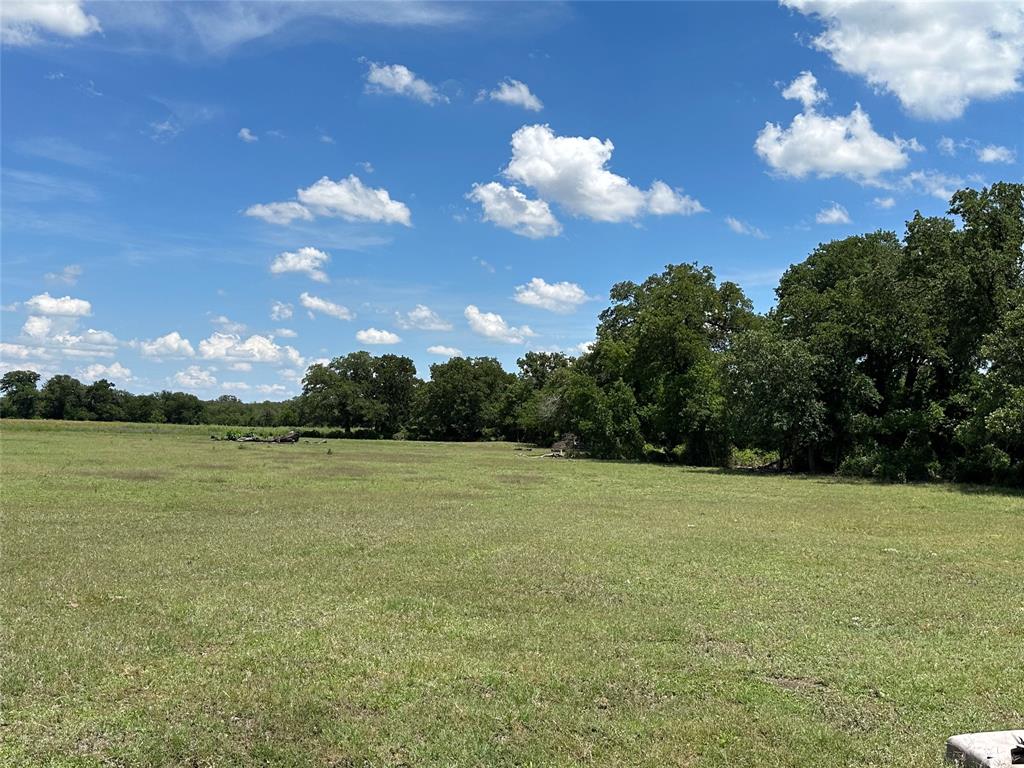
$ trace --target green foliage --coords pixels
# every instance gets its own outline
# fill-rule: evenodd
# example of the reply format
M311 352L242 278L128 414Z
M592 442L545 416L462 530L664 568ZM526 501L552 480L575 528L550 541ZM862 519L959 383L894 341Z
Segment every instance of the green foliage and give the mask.
M41 376L34 371L20 370L6 372L0 380L0 392L4 393L0 404L0 415L16 418L31 418L36 414L38 399L37 383Z
M416 414L413 430L420 436L429 439L452 440L472 440L481 438L487 429L491 435L499 432L503 406L503 396L508 386L514 381L514 377L503 370L499 362L493 358L456 358L431 366L431 378L417 391Z

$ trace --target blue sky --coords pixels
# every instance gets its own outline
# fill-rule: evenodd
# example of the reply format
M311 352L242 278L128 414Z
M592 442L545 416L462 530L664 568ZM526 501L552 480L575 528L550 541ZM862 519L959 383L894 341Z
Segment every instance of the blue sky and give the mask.
M697 261L742 286L760 311L771 308L777 276L825 240L882 228L900 231L914 210L940 215L957 186L1022 180L1024 4L838 4L796 0L791 3L555 4L4 3L2 56L2 366L107 378L130 390L184 389L208 398L228 392L249 400L293 396L306 364L359 349L409 355L422 376L451 353L497 356L509 369L526 349L575 351L593 338L596 319L614 282L643 279L668 263Z

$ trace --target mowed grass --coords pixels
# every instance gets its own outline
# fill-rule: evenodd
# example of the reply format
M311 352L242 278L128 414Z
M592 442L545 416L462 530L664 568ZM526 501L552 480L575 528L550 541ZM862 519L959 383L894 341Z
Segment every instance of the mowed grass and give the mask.
M1018 494L938 486L892 486L618 463L537 459L506 444L437 444L355 441L246 446L209 440L212 429L4 421L2 425L2 699L0 765L243 766L481 765L938 766L945 737L957 732L1024 726L1024 499Z

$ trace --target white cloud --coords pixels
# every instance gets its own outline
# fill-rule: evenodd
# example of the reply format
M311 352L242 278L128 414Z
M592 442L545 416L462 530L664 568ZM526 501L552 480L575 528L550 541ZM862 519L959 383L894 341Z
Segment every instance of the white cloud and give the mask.
M336 217L351 221L364 221L411 226L411 212L404 203L392 199L387 189L368 187L354 174L345 178L335 181L325 176L306 188L297 190L298 201L286 201L252 205L244 211L245 215L258 218L271 224L287 225L297 220L312 221L317 216Z
M300 302L303 307L309 310L310 314L317 312L342 320L350 320L355 317L354 313L346 307L316 296L303 292L300 296Z
M259 140L257 135L255 135L248 127L244 127L239 130L237 135L240 140L247 143L257 142Z
M32 45L41 42L40 31L62 37L79 38L102 30L99 20L83 10L81 0L50 0L46 2L32 1L5 0L0 11L0 35L4 44L18 46Z
M585 341L578 344L574 347L574 351L578 354L582 355L584 354L588 354L592 351L593 347L596 343L596 340L591 340L589 341Z
M452 329L453 325L440 317L436 312L425 305L419 304L405 314L396 312L396 323L400 328L439 331L447 331Z
M270 267L270 273L275 274L281 274L291 272L303 273L313 280L319 282L329 282L329 278L323 269L330 260L330 256L325 252L315 248L306 246L292 252L282 252L275 258Z
M85 381L93 382L102 379L113 380L113 382L120 382L131 381L133 377L130 369L127 368L118 362L114 362L109 365L104 365L99 363L95 363L78 370L78 376Z
M280 384L262 384L255 387L256 390L264 394L285 394L289 389L285 386Z
M964 187L966 183L964 179L958 176L950 175L934 170L922 170L911 172L903 177L900 183L901 187L930 195L944 201L948 201L957 190Z
M248 372L252 370L252 364L247 362L233 362L228 365L228 368L233 371L244 372Z
M850 224L851 220L847 211L843 206L837 203L833 203L830 207L823 209L817 213L815 219L818 224Z
M659 180L655 180L647 193L647 211L654 215L689 215L707 211L699 201L683 193L681 189L674 189L664 182Z
M783 3L821 21L826 29L812 41L816 48L828 52L839 67L847 73L862 76L877 89L892 92L911 115L931 119L959 118L972 100L992 100L1021 90L1020 76L1024 70L1024 5L1020 2L906 2L885 4L820 0L783 0Z
M43 315L74 317L90 316L92 309L90 302L68 296L60 297L51 297L47 291L31 298L25 302L25 306L33 312Z
M811 103L802 114L796 115L788 128L782 128L779 124L768 122L758 135L754 145L757 153L769 166L779 173L797 178L803 178L810 174L823 178L842 175L861 183L876 182L880 174L903 168L910 159L904 150L917 150L921 147L915 140L905 141L897 137L889 140L874 131L869 117L858 104L848 116L825 116L816 112ZM786 93L801 79L797 78Z
M237 334L215 332L209 337L199 342L199 356L205 359L262 363L281 363L286 362L298 365L302 364L302 357L294 347L277 345L270 337L254 334L244 340Z
M890 209L894 207L896 200L892 197L876 197L873 201L875 206L881 209Z
M217 386L217 380L211 371L196 365L192 365L185 369L176 373L173 378L174 382L181 386L193 389L207 389Z
M957 154L957 143L951 137L941 137L937 143L940 153L952 157Z
M439 92L435 86L418 77L407 67L400 64L384 65L369 61L369 69L366 76L366 92L371 93L392 93L409 97L431 105L449 102L448 98Z
M738 234L750 236L760 239L766 239L767 235L760 229L731 216L726 216L724 220L729 229Z
M78 321L77 317L30 315L22 328L22 335L47 348L66 356L88 358L99 356L106 357L112 356L120 341L110 332L91 328L79 333L75 332Z
M64 267L60 272L54 273L46 273L43 278L50 282L60 283L71 286L74 286L83 273L83 269L80 265L72 264Z
M519 327L510 326L499 314L481 312L475 305L468 305L465 309L464 314L472 330L477 333L488 338L512 344L523 344L527 338L537 335L526 325Z
M220 315L211 317L210 322L219 327L220 330L226 333L243 333L247 327L244 323L233 321L225 315Z
M141 342L139 346L142 356L159 358L172 357L194 357L194 350L188 339L183 337L178 331L173 331L165 335L152 340Z
M287 225L296 220L313 221L313 214L306 208L297 202L291 201L289 202L277 202L265 204L255 204L246 209L244 215L259 218L268 223L283 225Z
M0 345L0 359L7 361L12 359L23 360L34 358L47 357L49 352L43 347L33 347L25 345L3 342Z
M797 100L803 104L805 110L810 110L819 102L827 100L827 90L818 87L817 78L809 71L803 71L783 90L781 95L786 99Z
M270 316L272 320L277 321L290 319L293 315L293 306L290 304L278 301L274 301L271 308Z
M605 222L620 222L634 219L644 214L690 214L704 210L698 201L687 197L660 181L655 181L648 192L635 187L625 178L606 169L615 146L610 140L602 141L595 137L556 136L548 125L527 125L517 130L512 137L512 157L504 173L508 178L534 188L542 200L555 202L573 214Z
M482 207L484 220L523 236L535 239L559 235L563 228L552 213L548 204L543 200L530 200L514 186L506 187L496 182L490 182L486 184L475 184L466 197L479 203Z
M409 208L403 203L392 199L387 189L366 187L356 175L351 175L338 181L334 181L325 176L308 188L298 190L297 194L299 201L319 215L337 217L350 221L365 221L402 224L411 227L411 214Z
M172 140L183 131L182 125L171 118L160 121L154 121L149 123L149 129L148 134L151 139L156 142L161 143L167 142Z
M29 316L24 324L22 328L22 334L27 337L35 339L44 339L49 336L53 323L49 317L39 316Z
M390 345L400 343L401 339L398 335L390 331L377 329L373 327L357 331L356 338L360 343L371 345Z
M230 382L226 381L221 383L221 390L247 391L251 388L246 382Z
M977 149L977 157L980 162L987 163L1002 163L1011 164L1016 161L1016 152L1004 146L994 145L988 145Z
M561 314L567 314L573 312L589 299L584 290L577 284L570 282L561 282L550 284L541 278L534 277L525 285L516 286L514 300L519 303L544 309Z
M278 328L274 330L274 336L284 338L295 338L298 336L297 332L291 329L287 328Z
M493 101L521 107L531 111L540 111L544 108L542 101L530 91L529 87L523 82L510 78L506 78L494 89L490 91L481 91L478 95L478 101L488 98Z
M445 357L458 357L462 356L462 351L455 347L442 345L432 345L427 348L427 352L433 355Z

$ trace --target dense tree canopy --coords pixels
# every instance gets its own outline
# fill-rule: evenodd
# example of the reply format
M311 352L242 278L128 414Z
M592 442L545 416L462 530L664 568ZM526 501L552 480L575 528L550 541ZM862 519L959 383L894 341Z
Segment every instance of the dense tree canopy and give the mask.
M775 306L767 315L757 315L737 284L717 281L710 268L678 263L640 283L622 282L610 289L611 305L601 313L592 351L575 359L560 353L528 351L518 361L518 372L508 374L494 358L457 358L431 366L429 381L421 381L408 357L355 352L308 368L300 397L281 403L244 403L229 395L207 402L181 391L132 396L103 379L87 386L67 375L52 376L39 390L37 372L9 371L0 381L0 413L6 417L333 427L353 435L447 440L508 439L546 443L572 432L592 456L725 465L739 449L786 469L848 473L899 480L939 478L1024 485L1024 185L1000 183L981 190L962 189L952 198L948 217L912 216L903 235L881 231L824 243L782 275Z

